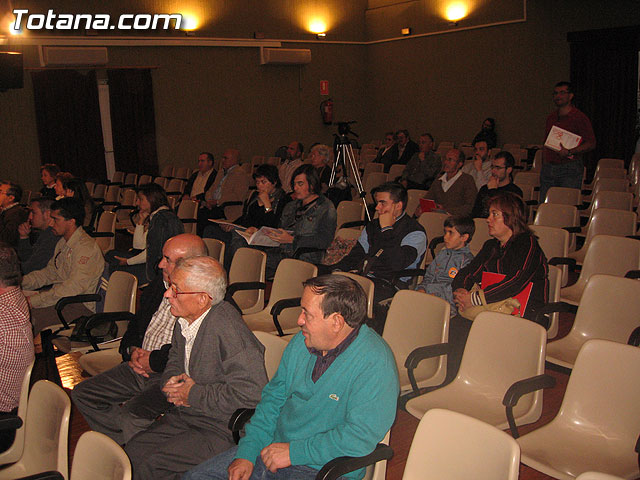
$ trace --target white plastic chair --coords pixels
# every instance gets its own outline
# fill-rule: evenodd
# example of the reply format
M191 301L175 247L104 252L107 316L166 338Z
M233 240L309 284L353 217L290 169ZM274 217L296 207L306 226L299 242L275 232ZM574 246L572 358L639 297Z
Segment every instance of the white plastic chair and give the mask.
M106 435L93 431L87 431L79 439L74 454L70 480L132 480L132 469L128 456L118 444Z
M23 453L25 438L25 425L24 421L22 426L16 430L14 441L10 447L0 454L0 465L3 465L13 463L19 460ZM32 360L26 371L22 381L17 416L24 420L26 417L28 409L28 401L30 380L34 363Z

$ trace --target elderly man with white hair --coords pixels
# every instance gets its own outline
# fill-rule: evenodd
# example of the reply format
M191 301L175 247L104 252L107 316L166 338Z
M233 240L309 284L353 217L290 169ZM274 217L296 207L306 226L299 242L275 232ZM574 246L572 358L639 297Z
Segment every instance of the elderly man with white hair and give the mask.
M226 274L221 265L211 257L194 257L179 260L170 276L169 286L165 294L171 305L171 313L177 318L168 362L162 377L163 391L172 406L170 410L147 429L133 437L124 447L131 461L135 478L146 479L177 479L186 471L208 458L229 448L233 443L227 424L232 413L239 407L254 407L260 399L261 391L267 381L264 365L264 348L247 327L237 310L223 300L226 288Z

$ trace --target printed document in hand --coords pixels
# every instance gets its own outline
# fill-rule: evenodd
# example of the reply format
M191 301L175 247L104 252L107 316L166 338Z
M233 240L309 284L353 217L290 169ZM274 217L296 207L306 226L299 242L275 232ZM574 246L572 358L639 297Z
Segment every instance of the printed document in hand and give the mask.
M560 143L564 148L569 149L574 148L581 143L582 137L557 126L553 126L550 131L546 140L544 146L556 151L561 151Z

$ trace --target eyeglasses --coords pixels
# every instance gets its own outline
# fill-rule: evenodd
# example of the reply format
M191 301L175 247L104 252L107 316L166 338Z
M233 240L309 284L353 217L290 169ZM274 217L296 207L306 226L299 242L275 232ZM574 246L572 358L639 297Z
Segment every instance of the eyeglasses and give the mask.
M183 292L178 291L176 286L174 285L176 284L170 284L167 290L171 292L171 295L175 296L189 294L203 294L207 295L211 300L212 298L208 293L203 291Z
M504 166L494 165L492 163L491 168L492 169L496 169L498 170L505 169L508 167Z
M566 90L561 90L563 91L555 91L551 94L554 96L558 95L562 95L569 94L570 92Z

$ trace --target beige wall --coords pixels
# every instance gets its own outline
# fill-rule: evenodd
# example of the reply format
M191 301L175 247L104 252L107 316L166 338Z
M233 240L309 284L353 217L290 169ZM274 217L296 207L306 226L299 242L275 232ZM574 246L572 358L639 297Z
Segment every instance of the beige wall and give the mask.
M279 146L297 138L307 145L316 141L331 142L334 128L321 124L319 80L329 80L336 120L358 120L354 128L365 142L381 136L386 129L408 127L415 138L423 131L431 131L438 140L469 141L486 115L497 118L499 142L540 143L543 120L552 107L549 93L555 82L569 75L569 49L566 32L629 25L637 21L638 1L628 0L607 3L595 0L555 2L548 0L528 1L527 22L396 41L371 44L283 43L286 48L312 48L312 64L304 66L259 66L258 48L186 47L109 47L110 66L157 66L153 73L159 164L193 165L198 151L209 149L218 157L226 146L237 146L247 160L253 154L271 154ZM37 187L39 158L31 81L26 72L24 89L0 93L0 178L13 178L29 188ZM210 30L215 36L248 37L256 30L265 32L269 38L306 40L310 35L302 31L297 12L304 8L320 8L325 2L284 0L260 3L269 5L258 12L251 9L259 2L243 0L233 8L226 2L219 23ZM405 17L387 14L400 6L385 7L392 2L378 0L377 8L367 10L367 1L343 2L331 0L332 11L345 16L329 32L328 40L362 40L388 32L395 36L398 25L405 26ZM25 66L36 66L36 47L17 47L25 53ZM426 11L425 1L405 2L405 7ZM414 32L428 31L430 25L424 18ZM500 0L512 6L508 16L514 16L516 1Z

